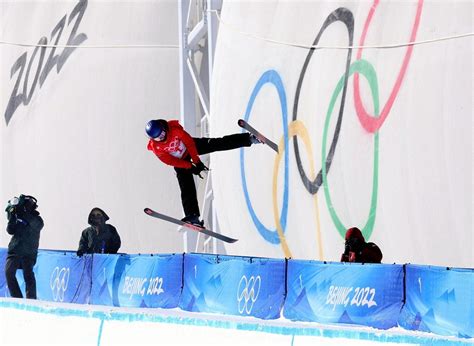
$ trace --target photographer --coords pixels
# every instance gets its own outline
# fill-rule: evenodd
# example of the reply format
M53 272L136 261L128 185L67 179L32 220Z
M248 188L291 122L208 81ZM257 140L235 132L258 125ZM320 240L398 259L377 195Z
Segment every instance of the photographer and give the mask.
M34 197L23 194L9 201L6 208L8 223L6 231L12 236L11 240L8 246L8 252L5 267L5 272L7 284L10 292L11 297L19 298L23 298L16 276L16 271L22 268L26 287L26 298L31 299L36 299L36 282L33 268L36 262L39 244L40 232L45 224L37 210L37 201Z
M351 227L353 228L348 229L345 236L345 250L341 257L341 262L371 263L381 263L382 257L382 253L379 247L375 244L371 242L366 242L360 230L356 227Z

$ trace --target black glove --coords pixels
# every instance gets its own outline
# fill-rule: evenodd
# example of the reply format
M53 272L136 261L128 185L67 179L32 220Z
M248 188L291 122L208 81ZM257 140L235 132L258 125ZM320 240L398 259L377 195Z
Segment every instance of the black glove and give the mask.
M80 250L77 250L76 254L78 257L82 257L84 253L83 251L79 249Z
M25 220L17 217L16 219L16 223L19 223L26 226L27 224L28 226L28 222Z
M192 165L191 170L191 171L194 175L198 175L201 179L203 177L199 174L203 171L208 171L209 169L201 161L196 164Z
M10 221L10 219L15 218L16 218L16 210L15 206L8 204L5 210L7 215L7 220Z
M12 212L7 212L7 220L12 222L16 222L16 214Z
M346 242L345 247L344 255L349 256L350 251L351 253L351 248L350 244L347 243L349 242Z
M16 225L20 224L24 226L28 225L28 222L24 219L20 218L16 212L14 210L14 212L10 214L7 216L9 223L12 223Z

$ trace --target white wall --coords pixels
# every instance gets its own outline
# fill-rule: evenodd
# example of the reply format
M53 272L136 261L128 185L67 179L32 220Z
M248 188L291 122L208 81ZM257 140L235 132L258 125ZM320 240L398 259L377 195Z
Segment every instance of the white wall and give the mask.
M268 147L258 146L246 149L243 163L239 151L213 154L211 163L220 231L241 240L225 248L228 254L338 260L343 247L342 232L355 224L363 229L368 238L381 246L385 262L403 262L473 267L472 211L472 37L414 46L404 74L392 97L393 105L385 109L378 136L377 182L373 179L375 135L361 125L354 97L354 76L349 77L338 142L324 188L312 195L304 186L297 166L293 141L288 144L288 181L284 182L284 163ZM141 212L146 205L180 217L181 205L173 170L160 163L146 148L143 124L154 115L179 119L179 78L177 49L75 49L58 72L53 68L41 87L36 86L28 105L19 105L8 124L0 122L1 153L0 200L5 201L23 192L37 196L46 224L41 240L41 248L75 249L89 211L94 205L104 208L123 238L122 252L182 252L181 237L171 225L148 218ZM353 44L358 45L371 8L374 14L364 43L368 45L408 42L417 17L416 41L473 32L471 1L419 1L402 2L310 1L224 2L219 33L211 94L211 135L217 136L240 131L235 122L245 114L252 91L263 72L271 70L280 77L286 97L287 126L291 126L295 104L298 108L297 116L309 145L298 139L303 171L309 176L321 170L325 122L332 94L339 79L344 75L347 57L346 50L316 50L308 62L297 103L294 98L308 49L265 42L236 32L234 28L266 38L311 45L329 14L341 6L354 16ZM178 44L176 1L144 1L122 2L90 1L76 32L88 35L84 45L139 44ZM2 2L0 6L1 40L36 43L44 35L50 42L52 29L76 6L77 1ZM380 111L386 107L408 48L393 49L363 50L362 57L374 68L378 85ZM282 138L284 129L277 91L271 84L264 84L249 114L251 123L278 143ZM34 49L0 44L1 109L4 114L19 72L10 76L13 63L27 51L26 70ZM281 241L275 232L281 206L287 202L286 249L263 238L252 221L243 190L241 167L245 171L250 201L260 221ZM338 20L323 31L319 44L348 46L347 28ZM341 98L340 94L328 119L326 153L334 135ZM361 102L370 114L375 112L368 82L360 76ZM28 77L27 91L31 90L38 59L37 54ZM58 44L65 44L77 17L66 27ZM0 231L0 246L6 246L10 237ZM356 62L358 51L353 49L350 63ZM52 50L45 49L45 64ZM286 184L289 199L282 199ZM375 186L378 195L371 202ZM4 228L6 220L1 218L0 227ZM23 91L24 71L19 91Z
M45 221L40 243L41 248L76 249L81 232L87 226L87 216L92 207L99 206L109 214L111 224L116 226L122 238L122 252L165 252L182 251L182 241L174 226L147 217L142 210L148 206L180 217L181 211L178 187L173 170L164 165L146 148L147 140L144 130L147 121L154 117L179 118L178 48L105 48L73 50L58 74L56 66L50 71L41 87L37 84L28 105L21 104L13 114L7 126L4 115L19 72L10 75L13 64L25 51L28 57L18 93L22 92L27 68L34 49L0 44L1 118L0 125L1 153L0 200L4 203L13 196L24 193L37 197L40 211ZM80 22L78 16L73 16L69 26L68 21L78 1L2 1L0 5L0 40L21 43L36 43L44 35L50 43L53 30L65 15L66 21L58 44L65 45L77 21L78 25L76 34L88 36L82 45L178 45L177 5L176 1L89 1ZM27 79L27 91L31 90L40 55L38 51ZM10 238L3 230L0 234L0 246L6 246ZM51 48L46 48L43 67L50 56ZM5 229L6 219L1 217L0 228ZM59 47L54 53L62 56L64 49Z
M378 131L378 147L374 131L363 127L356 106L353 74L349 78L338 142L327 178L327 186L313 195L303 185L297 165L293 140L288 141L289 179L284 181L284 153L280 164L274 152L263 146L247 149L242 163L238 152L214 154L213 159L214 185L221 229L241 241L225 248L232 254L311 259L339 260L343 247L343 231L350 226L359 226L368 238L380 246L384 254L384 262L415 263L470 267L474 266L472 227L472 65L473 41L472 37L415 46L399 85L394 87L408 48L362 50L362 56L375 71L378 87L380 116L385 118ZM298 107L297 118L307 132L308 146L299 134L298 144L305 173L309 177L313 159L315 174L322 169L323 142L328 152L335 130L341 102L340 93L328 121L327 138L324 142L324 129L331 98L338 82L345 72L347 50L316 50L307 66L298 100L295 99L299 78L309 50L249 37L239 31L274 40L311 45L329 14L341 6L347 10L339 18L352 14L354 45L359 45L369 13L373 8L373 17L367 31L366 46L408 42L412 32L416 33L416 41L420 41L473 32L472 1L414 1L394 1L313 1L228 2L224 4L215 60L212 90L213 136L239 131L236 121L245 115L251 94L260 77L268 70L274 70L274 82L279 75L286 95L287 120L283 121L277 89L270 83L265 84L256 98L250 114L250 122L277 143L283 138L284 126L292 127L294 107ZM240 168L243 163L251 203L260 222L275 234L286 185L288 189L288 219L284 235L288 248L264 240L252 219L245 198ZM348 31L342 21L335 21L322 33L319 46L349 46ZM367 79L360 75L360 92L362 103L370 115L375 112ZM358 59L357 50L352 50L351 65ZM374 163L374 149L378 154L378 165ZM391 97L394 105L385 107ZM373 226L367 223L372 216Z

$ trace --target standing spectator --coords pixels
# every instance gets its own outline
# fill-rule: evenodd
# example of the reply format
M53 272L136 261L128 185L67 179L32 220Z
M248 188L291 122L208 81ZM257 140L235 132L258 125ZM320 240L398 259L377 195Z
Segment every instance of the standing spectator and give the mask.
M8 246L8 250L5 269L6 280L11 297L18 298L24 298L16 278L16 271L22 268L26 289L26 298L31 299L36 299L36 281L33 269L37 259L38 249L39 245L40 233L44 225L43 219L40 217L40 213L36 210L38 206L37 201L34 197L23 194L9 201L6 209L8 222L6 231L12 236L11 240Z
M366 242L360 230L356 227L352 227L347 230L345 237L345 250L341 257L341 262L373 263L381 263L382 257L382 253L379 247L375 244L371 242Z
M86 253L90 254L93 253L102 253L113 254L117 253L121 245L121 239L115 227L105 222L109 220L108 215L100 208L95 207L91 211L88 218L89 227L83 230L79 243L79 247L76 254L80 257Z

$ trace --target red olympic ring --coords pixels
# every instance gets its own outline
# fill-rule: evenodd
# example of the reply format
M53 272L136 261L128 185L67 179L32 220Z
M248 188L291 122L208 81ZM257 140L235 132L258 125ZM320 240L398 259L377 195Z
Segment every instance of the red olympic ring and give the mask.
M360 122L366 131L374 134L381 127L389 113L396 97L399 91L410 60L414 45L409 45L406 51L401 68L389 97L380 114L378 117L371 116L366 112L360 96L359 73L354 73L354 99L356 111ZM366 35L373 16L380 0L374 0L365 23L359 45L363 46L365 41ZM418 2L416 15L410 38L410 42L415 42L417 32L419 25L423 4L423 0L419 0ZM361 59L363 49L359 47L357 54L357 60Z

